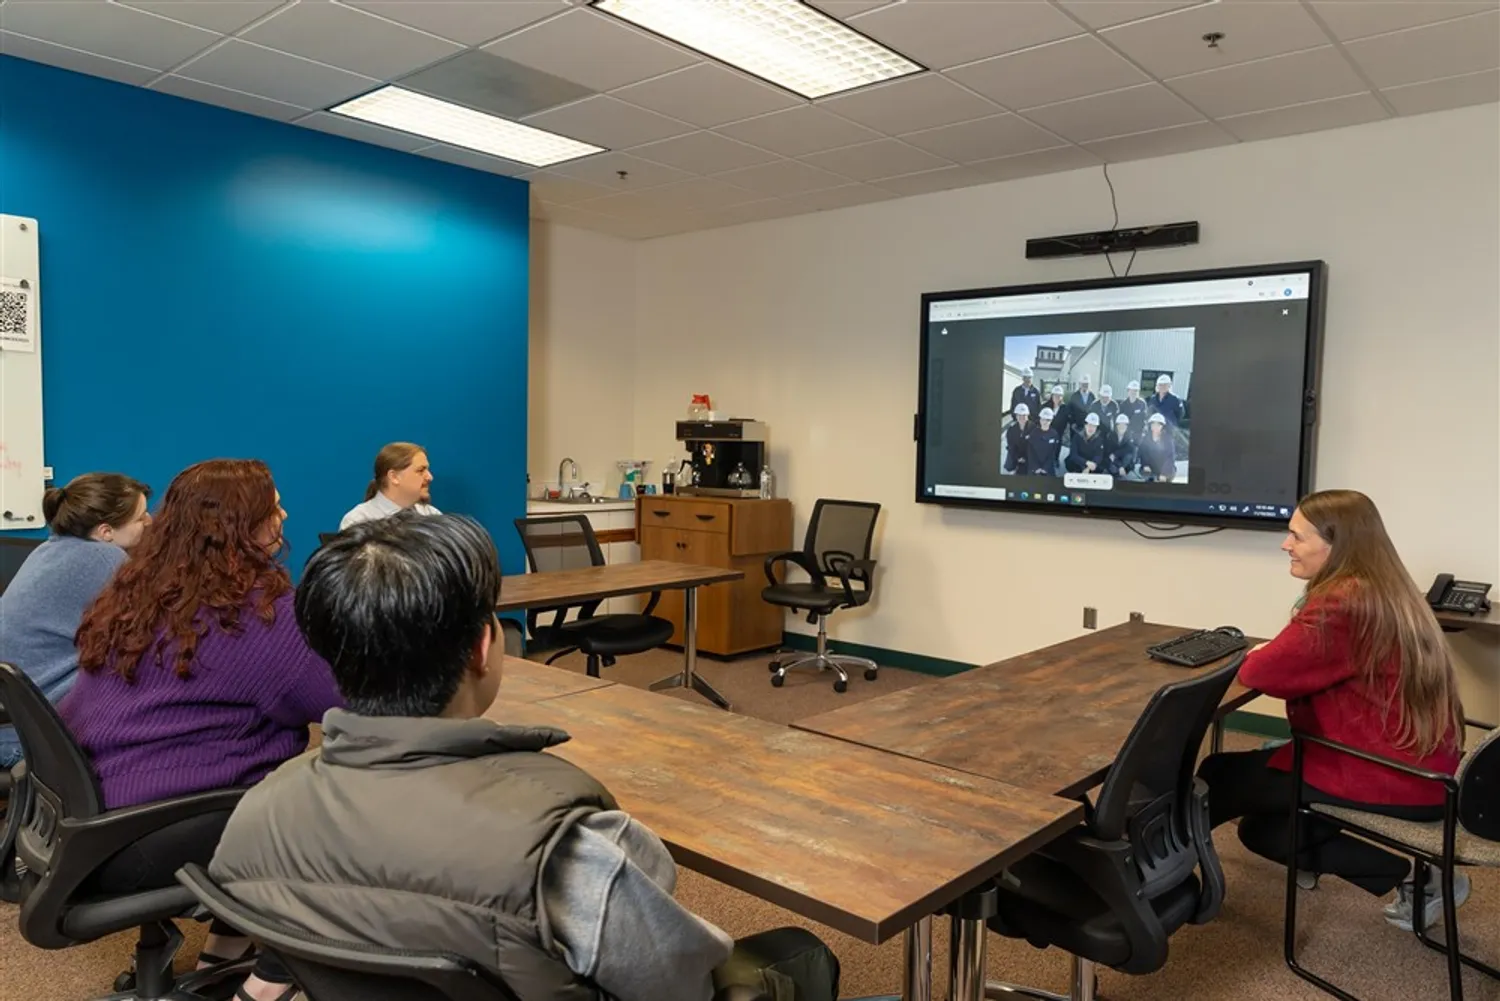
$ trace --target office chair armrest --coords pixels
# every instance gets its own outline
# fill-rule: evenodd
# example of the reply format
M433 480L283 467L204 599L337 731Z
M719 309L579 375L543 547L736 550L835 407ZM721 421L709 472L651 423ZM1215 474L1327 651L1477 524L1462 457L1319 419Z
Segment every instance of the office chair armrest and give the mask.
M1126 840L1108 841L1092 837L1079 828L1047 845L1042 852L1070 869L1104 900L1109 909L1119 920L1131 944L1129 961L1116 969L1137 976L1154 972L1165 963L1168 950L1168 936L1151 903L1144 895L1132 845Z
M1489 731L1497 728L1496 724L1484 722L1476 719L1465 717L1462 721L1466 727ZM0 715L3 715L3 707L0 707Z
M855 602L855 593L851 583L857 581L861 583L865 592L873 589L873 577L877 561L865 559L840 559L830 560L831 568L837 573L848 603L852 606Z
M115 853L146 836L178 823L208 814L233 810L247 789L232 787L109 811L85 820L64 819L59 826L59 840L74 859L83 858L77 864L91 871Z
M640 614L650 616L656 607L661 597L662 592L659 590L650 592L648 600L642 609Z
M772 1001L772 997L762 989L746 985L728 985L717 990L713 997L712 1001Z
M775 576L775 568L777 563L790 563L796 565L815 580L821 579L821 575L803 551L787 551L769 555L765 558L764 569L769 586L775 586L783 582Z
M1189 813L1190 827L1189 833L1198 855L1201 886L1198 906L1190 922L1197 925L1207 924L1219 914L1226 894L1226 879L1213 842L1209 818L1209 787L1203 779L1195 778L1192 792L1192 806Z
M1438 772L1422 769L1324 738L1293 730L1292 735L1294 745L1298 743L1311 743L1414 777L1439 783L1447 790L1456 794L1458 787L1454 776Z

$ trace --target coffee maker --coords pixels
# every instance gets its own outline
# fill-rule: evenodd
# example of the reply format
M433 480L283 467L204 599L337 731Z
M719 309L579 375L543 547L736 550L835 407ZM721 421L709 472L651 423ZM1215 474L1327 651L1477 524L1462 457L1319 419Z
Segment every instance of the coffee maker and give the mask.
M762 469L767 465L769 450L766 424L751 420L735 419L726 421L678 421L676 436L688 451L691 477L679 477L676 493L734 497L760 497Z

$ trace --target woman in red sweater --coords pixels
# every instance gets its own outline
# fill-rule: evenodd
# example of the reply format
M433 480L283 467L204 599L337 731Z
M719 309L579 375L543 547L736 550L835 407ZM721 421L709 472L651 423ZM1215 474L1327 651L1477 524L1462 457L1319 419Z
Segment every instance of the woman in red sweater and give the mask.
M1245 659L1238 680L1264 694L1285 699L1289 724L1295 729L1431 771L1454 773L1461 755L1462 714L1448 648L1436 619L1407 573L1370 498L1356 491L1332 490L1307 495L1293 514L1282 549L1290 556L1290 573L1308 584L1290 623L1272 640L1255 648ZM1292 789L1292 747L1211 755L1198 772L1210 786L1209 807L1213 827L1240 817L1240 839L1257 854L1285 860ZM1441 820L1444 793L1441 786L1310 743L1303 750L1306 800L1345 805L1411 820ZM1337 875L1380 897L1399 887L1400 893L1386 909L1387 920L1410 931L1412 914L1409 860L1315 822L1303 826L1307 832L1297 864L1300 869ZM1425 927L1442 913L1436 885L1428 888ZM1460 904L1467 898L1470 883L1460 875L1455 895Z

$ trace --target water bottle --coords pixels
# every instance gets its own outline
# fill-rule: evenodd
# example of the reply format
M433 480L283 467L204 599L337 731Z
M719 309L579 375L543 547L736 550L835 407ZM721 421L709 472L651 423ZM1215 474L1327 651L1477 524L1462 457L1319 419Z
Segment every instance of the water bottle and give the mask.
M759 491L760 499L765 499L767 500L775 498L774 485L774 476L768 464L763 466L760 474Z

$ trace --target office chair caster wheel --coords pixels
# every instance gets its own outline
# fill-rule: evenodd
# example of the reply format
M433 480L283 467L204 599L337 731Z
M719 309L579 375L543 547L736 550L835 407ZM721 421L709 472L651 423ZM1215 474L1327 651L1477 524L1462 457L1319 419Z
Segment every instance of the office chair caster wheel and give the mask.
M833 688L836 693L843 693L847 691L848 685L846 680L841 679L834 682Z
M782 687L785 680L785 675L775 674L770 679L773 687Z
M878 671L874 668L869 668L864 671L864 678L868 681L875 681L878 677Z
M133 992L136 985L136 976L134 971L127 971L120 974L115 980L113 986L114 992L119 993Z

